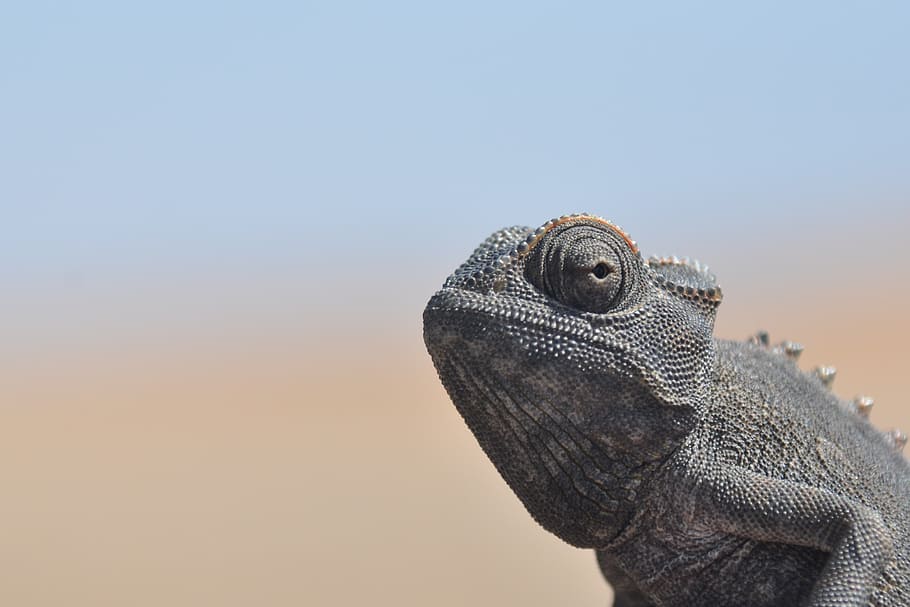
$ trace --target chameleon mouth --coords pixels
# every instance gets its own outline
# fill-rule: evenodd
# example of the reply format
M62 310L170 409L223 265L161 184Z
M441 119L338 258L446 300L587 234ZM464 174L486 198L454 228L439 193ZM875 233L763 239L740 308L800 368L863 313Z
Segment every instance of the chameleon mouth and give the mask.
M424 311L424 326L452 325L462 330L495 326L500 327L513 339L525 342L536 340L549 342L550 348L573 342L597 343L598 338L592 325L592 319L583 314L561 313L554 304L510 297L495 293L459 287L445 287L431 298Z
M638 386L670 406L692 407L691 401L698 396L694 391L680 391L680 386L654 370L647 359L648 354L629 347L631 341L614 332L600 330L621 321L631 326L648 313L648 309L636 308L621 315L605 316L563 310L559 303L542 303L529 299L512 300L499 294L457 287L445 287L431 298L424 312L425 339L429 348L431 335L439 335L441 339L463 338L468 341L481 340L509 345L508 356L528 364L536 364L563 374L580 374L579 382L591 382L591 376L610 378Z

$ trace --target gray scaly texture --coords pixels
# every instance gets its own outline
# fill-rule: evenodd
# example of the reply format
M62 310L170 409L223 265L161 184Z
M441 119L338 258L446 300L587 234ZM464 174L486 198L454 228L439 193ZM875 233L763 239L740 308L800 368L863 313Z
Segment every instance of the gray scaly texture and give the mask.
M794 364L802 347L790 341L771 347L765 333L740 343L713 338L713 324L722 294L709 270L697 263L675 258L642 259L636 244L617 226L591 215L555 218L537 230L515 227L500 230L484 241L429 302L424 313L424 338L443 385L487 456L540 525L572 545L594 549L603 574L615 589L615 606L674 605L910 605L910 470L899 450L907 439L900 432L880 433L867 420L871 400L841 401L831 393L832 367L805 373Z

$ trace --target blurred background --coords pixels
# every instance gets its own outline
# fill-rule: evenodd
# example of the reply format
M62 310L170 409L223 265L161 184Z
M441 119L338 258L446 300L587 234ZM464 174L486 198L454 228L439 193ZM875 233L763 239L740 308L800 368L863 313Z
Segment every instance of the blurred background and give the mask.
M421 311L428 297L484 237L504 225L538 225L564 212L591 211L623 225L648 253L690 255L711 265L726 293L716 328L721 337L742 338L760 328L807 345L801 365L834 364L839 370L834 390L846 398L865 392L878 399L872 419L879 428L910 427L907 403L910 192L910 11L905 3L611 3L235 2L33 2L0 9L0 605L607 605L609 593L589 552L570 548L537 527L488 463L440 387L421 340Z

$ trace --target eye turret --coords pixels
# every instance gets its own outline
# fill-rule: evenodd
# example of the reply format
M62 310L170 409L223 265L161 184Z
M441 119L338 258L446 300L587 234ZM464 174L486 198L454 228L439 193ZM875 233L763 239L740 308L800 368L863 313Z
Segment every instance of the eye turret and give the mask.
M632 250L627 239L611 225L591 220L580 219L555 226L544 234L529 251L525 271L526 278L539 290L563 304L585 312L605 313L622 309L639 286L642 264L637 252Z

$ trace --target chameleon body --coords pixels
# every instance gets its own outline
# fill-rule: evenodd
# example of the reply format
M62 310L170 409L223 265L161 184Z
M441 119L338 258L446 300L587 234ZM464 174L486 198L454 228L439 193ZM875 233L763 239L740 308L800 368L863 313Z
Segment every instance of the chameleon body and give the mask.
M910 470L900 451L906 438L897 431L883 435L866 420L870 400L841 401L829 390L833 369L802 372L795 363L801 346L788 342L772 347L764 334L742 342L715 339L712 328L722 294L712 274L700 264L674 258L642 259L637 246L619 227L592 215L572 215L555 219L536 230L518 226L491 234L431 299L424 312L424 340L444 386L484 451L533 517L548 530L572 545L594 549L605 578L614 586L615 606L676 605L910 605Z

